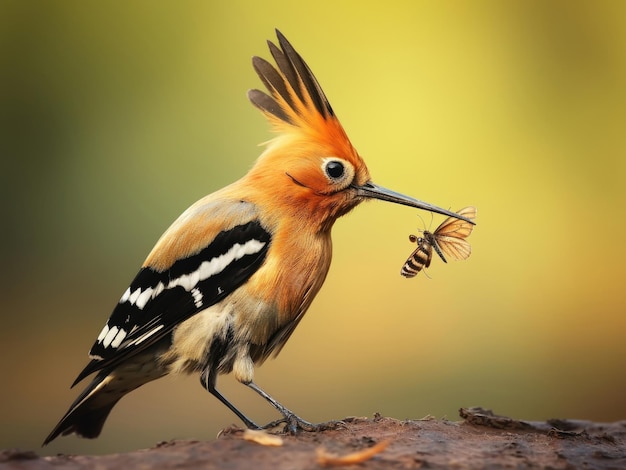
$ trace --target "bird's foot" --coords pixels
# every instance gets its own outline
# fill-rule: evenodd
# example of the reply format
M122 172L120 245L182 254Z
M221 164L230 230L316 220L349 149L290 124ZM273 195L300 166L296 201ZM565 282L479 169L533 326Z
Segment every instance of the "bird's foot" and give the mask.
M274 428L282 424L284 424L283 432L292 434L296 434L300 430L308 432L319 432L336 429L341 427L345 428L346 424L342 421L331 421L319 423L311 423L302 419L293 413L291 413L282 418L271 422L261 427L265 430Z

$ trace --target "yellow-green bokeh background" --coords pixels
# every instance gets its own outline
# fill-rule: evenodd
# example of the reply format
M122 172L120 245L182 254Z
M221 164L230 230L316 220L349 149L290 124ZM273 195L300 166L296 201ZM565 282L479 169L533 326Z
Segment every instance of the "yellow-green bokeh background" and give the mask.
M434 416L456 419L459 406L481 405L523 419L562 417L612 421L626 418L624 359L626 323L624 293L626 178L626 9L621 1L399 2L314 2L29 2L4 0L0 6L2 252L2 326L0 330L0 447L36 448L79 391L67 388L86 362L88 350L116 302L160 234L179 213L198 198L234 180L248 170L269 135L267 123L246 99L246 89L261 86L250 65L251 55L269 56L265 43L278 26L308 61L377 183L454 210L473 203L479 209L471 259L446 265L435 259L427 277L401 278L398 271L411 250L407 235L442 219L380 202L363 204L334 228L334 261L326 284L280 357L257 370L258 383L302 416L315 421L378 413L398 418ZM42 452L99 453L146 447L170 438L212 439L219 429L238 420L199 386L196 377L158 380L129 395L115 408L98 441L60 438ZM220 389L259 422L277 417L261 399L225 377Z

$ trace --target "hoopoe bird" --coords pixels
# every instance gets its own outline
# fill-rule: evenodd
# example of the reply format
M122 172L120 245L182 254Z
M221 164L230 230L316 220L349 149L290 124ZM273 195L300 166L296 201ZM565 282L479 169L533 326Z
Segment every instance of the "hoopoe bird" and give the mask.
M367 199L380 199L471 221L447 210L375 185L362 158L351 144L313 73L284 36L277 30L278 46L267 41L276 66L258 56L252 59L253 66L269 93L251 89L247 97L265 116L278 134L269 144L248 173L239 180L203 198L189 207L162 235L114 309L90 351L90 360L72 386L92 374L96 374L45 440L44 445L59 436L74 433L85 438L97 438L113 406L128 393L146 383L169 374L199 373L202 386L238 416L248 428L260 428L215 388L218 375L232 372L237 380L259 394L280 412L289 431L322 429L324 424L312 424L300 418L254 384L254 367L280 351L305 314L325 280L331 261L331 229L336 220Z

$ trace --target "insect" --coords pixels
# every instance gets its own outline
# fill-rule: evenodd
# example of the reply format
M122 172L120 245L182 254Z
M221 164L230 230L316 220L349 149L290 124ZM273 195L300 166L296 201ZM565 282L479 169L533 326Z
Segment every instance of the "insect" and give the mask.
M472 233L473 225L464 220L449 217L433 232L424 230L423 237L418 237L412 234L408 236L411 243L417 243L417 247L405 262L401 270L401 275L408 278L415 277L422 269L430 267L433 249L443 261L447 263L446 255L451 259L460 260L467 259L471 253L471 246L466 239ZM469 206L458 211L458 213L471 220L475 219L477 211L475 207Z

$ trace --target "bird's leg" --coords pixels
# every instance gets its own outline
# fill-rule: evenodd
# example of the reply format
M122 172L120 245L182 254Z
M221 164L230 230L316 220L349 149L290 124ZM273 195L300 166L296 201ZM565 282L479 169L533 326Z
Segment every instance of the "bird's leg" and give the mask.
M246 427L250 429L260 429L262 428L248 418L231 403L215 388L216 378L214 371L207 367L202 373L200 377L200 380L203 387L220 401L242 420Z
M244 382L244 384L253 390L265 399L283 415L283 419L271 422L262 427L265 429L271 428L283 422L286 424L288 431L294 434L300 429L311 432L322 431L335 428L342 425L343 423L339 421L331 421L323 423L313 424L302 419L285 407L264 391L253 382Z

